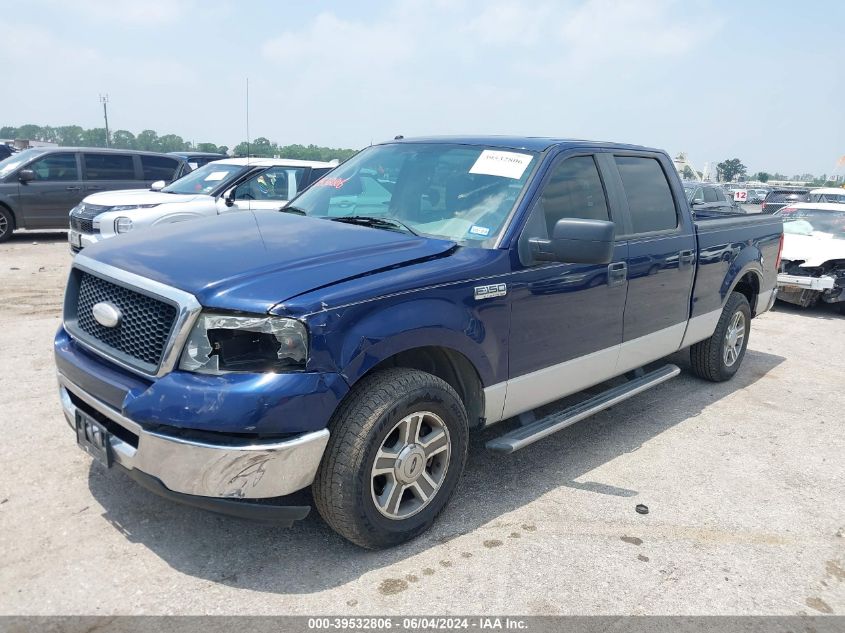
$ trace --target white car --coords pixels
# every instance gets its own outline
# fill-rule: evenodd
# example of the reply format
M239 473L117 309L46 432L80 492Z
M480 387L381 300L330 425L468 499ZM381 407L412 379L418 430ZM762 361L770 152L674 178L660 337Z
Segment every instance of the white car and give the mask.
M153 184L150 190L125 190L102 192L88 196L69 213L69 243L74 253L91 244L131 231L153 226L211 216L238 210L279 209L300 191L333 169L337 163L286 159L236 158L211 162L166 186L162 181Z
M784 219L784 241L778 278L778 299L806 307L814 304L820 300L829 303L838 303L840 311L845 315L845 203L816 203L809 202L789 205L774 213Z
M814 189L809 192L809 201L815 203L845 203L845 188L837 188L827 187Z

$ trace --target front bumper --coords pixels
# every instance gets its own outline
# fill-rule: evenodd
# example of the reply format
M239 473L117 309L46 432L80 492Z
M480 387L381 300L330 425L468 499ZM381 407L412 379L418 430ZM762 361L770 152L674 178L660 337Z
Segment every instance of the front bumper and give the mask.
M176 494L223 499L259 499L285 496L306 487L312 483L329 438L329 430L323 429L307 433L282 441L256 442L246 445L235 442L214 444L165 435L147 430L109 405L88 393L60 372L58 376L62 408L68 422L74 429L77 408L104 418L120 436L112 431L110 441L115 463L129 471L137 471L159 482L168 491Z
M75 254L87 247L102 241L104 238L99 232L91 234L87 233L83 233L70 229L68 233L68 240L71 251Z
M793 275L785 273L779 273L777 278L779 286L790 287L795 287L803 289L822 291L834 288L836 280L830 276L823 276L817 277Z

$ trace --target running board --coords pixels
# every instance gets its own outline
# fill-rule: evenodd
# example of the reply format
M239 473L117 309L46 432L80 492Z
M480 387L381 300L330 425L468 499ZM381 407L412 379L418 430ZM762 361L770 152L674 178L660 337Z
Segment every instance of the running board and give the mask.
M486 447L491 450L506 453L512 453L575 423L671 379L680 374L680 368L673 364L668 364L658 369L628 381L624 384L613 387L582 402L544 417L487 442Z

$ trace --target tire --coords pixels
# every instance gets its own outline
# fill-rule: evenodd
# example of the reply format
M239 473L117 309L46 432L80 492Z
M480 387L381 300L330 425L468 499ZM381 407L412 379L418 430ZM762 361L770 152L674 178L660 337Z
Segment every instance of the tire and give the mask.
M714 382L721 382L731 379L737 372L746 352L750 332L751 312L749 303L745 296L737 292L732 292L728 299L712 336L705 340L695 344L690 349L690 358L693 371L699 377ZM737 330L737 336L730 336L733 330ZM728 351L727 347L733 347L733 352Z
M10 239L14 229L14 218L12 214L8 209L1 205L0 206L0 243L6 242Z
M457 486L466 461L468 438L468 421L464 406L454 389L438 377L418 370L397 368L378 372L361 380L338 409L330 424L330 438L312 487L316 508L328 525L345 538L364 548L375 549L390 547L412 539L428 529L445 506ZM376 457L381 465L376 470Z

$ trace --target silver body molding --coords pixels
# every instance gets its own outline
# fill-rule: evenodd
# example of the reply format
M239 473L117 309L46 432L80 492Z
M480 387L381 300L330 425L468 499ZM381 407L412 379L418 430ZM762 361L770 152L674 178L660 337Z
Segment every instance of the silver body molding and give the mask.
M484 389L485 399L485 420L487 425L512 417L580 391L662 358L694 343L705 339L713 334L721 314L720 309L609 348L601 350L520 376Z
M179 360L182 349L201 310L201 305L192 294L116 267L101 263L80 253L74 258L73 266L94 275L131 288L139 289L175 302L179 306L173 332L164 348L161 362L155 374L148 374L110 355L94 345L88 343L78 331L66 328L73 337L75 341L90 351L134 373L150 378L160 377L172 372Z
M327 429L305 434L289 440L243 445L219 445L181 439L147 431L138 424L86 392L59 372L60 398L64 414L71 427L75 429L76 407L70 397L70 393L93 409L138 437L137 448L113 435L110 440L114 461L129 470L135 469L157 478L170 490L185 494L209 497L255 499L277 497L293 493L312 484L330 435Z

